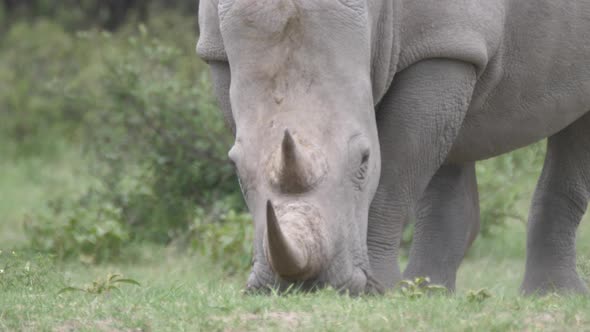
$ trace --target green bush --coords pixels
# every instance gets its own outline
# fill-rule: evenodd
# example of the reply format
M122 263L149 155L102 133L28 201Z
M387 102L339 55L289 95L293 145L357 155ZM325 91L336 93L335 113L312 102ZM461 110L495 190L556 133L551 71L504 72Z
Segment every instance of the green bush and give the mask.
M73 136L84 114L84 110L71 107L66 94L67 89L89 69L84 65L89 54L76 44L75 38L67 33L59 26L50 22L40 21L32 25L21 23L14 25L0 41L0 139L16 142L20 154L36 155L42 152L48 154L54 153L54 140Z
M30 240L30 245L33 250L54 253L58 259L76 258L85 263L97 263L118 258L122 254L122 249L127 243L130 237L128 229L121 221L121 210L111 205L86 199L75 200L71 199L52 201L47 213L25 219L25 230Z
M133 61L128 53L139 49L139 45L131 46L128 39L139 34L136 26L125 26L115 35L105 32L91 30L74 33L65 30L63 26L55 22L37 18L34 22L19 21L11 25L0 40L0 140L12 144L16 156L49 156L57 154L56 147L62 143L79 145L82 140L82 134L87 131L87 117L101 108L106 99L104 89L107 85L103 82L109 61L116 66L120 60ZM191 80L193 87L204 67L194 53L196 30L194 18L188 19L170 12L162 12L148 24L156 33L148 39L158 38L182 53L182 57L170 60L177 64L176 69L184 84ZM140 56L135 61L145 61Z
M0 5L0 14L5 12L8 23L26 20L33 21L39 18L53 20L69 30L84 29L95 27L111 30L115 30L126 23L147 21L151 13L160 13L164 10L176 12L176 15L196 17L199 0L58 0L4 0Z
M101 102L99 108L93 108L95 96L88 100L91 147L99 163L95 170L110 195L108 199L122 209L125 220L141 234L152 240L168 242L176 232L186 230L195 218L195 206L207 207L228 196L234 196L232 208L243 209L233 170L226 157L232 138L216 108L202 64L197 59L193 52L187 53L174 46L149 36L147 29L143 28L140 36L130 38L124 53L105 58L106 71L101 78ZM124 190L124 186L136 186L135 190Z
M214 262L219 262L225 271L230 274L246 271L251 266L253 237L254 233L253 224L250 214L245 212L238 213L231 209L224 208L221 203L219 208L215 209L220 212L215 213L207 212L199 207L195 221L191 229L190 236L192 240L192 247L204 256L211 258Z
M545 146L542 142L532 146L501 156L477 164L477 173L480 196L481 222L481 235L486 236L492 235L494 227L500 227L511 220L525 223L530 199L542 167L545 153Z
M250 243L226 243L235 231L245 231L249 224L244 213L245 209L232 166L227 161L227 152L232 142L231 134L225 127L210 90L204 64L194 54L194 41L186 48L188 38L166 41L151 34L145 25L137 29L124 29L115 35L90 31L80 33L75 37L64 34L73 45L72 62L94 68L83 72L66 72L55 82L62 89L54 89L48 96L68 108L82 113L76 124L88 154L89 171L96 180L82 199L56 198L46 213L29 217L26 230L32 246L38 250L53 252L61 259L76 257L89 262L99 262L119 257L128 241L145 240L166 243L187 233L194 234L194 247L200 250L207 247L204 243L216 245L208 252L213 256L233 251L238 252ZM243 256L229 261L227 270L238 269L248 260ZM63 114L59 113L46 123L60 125ZM91 56L84 58L78 48L90 48ZM156 25L172 21L165 15ZM169 30L158 35L169 35Z

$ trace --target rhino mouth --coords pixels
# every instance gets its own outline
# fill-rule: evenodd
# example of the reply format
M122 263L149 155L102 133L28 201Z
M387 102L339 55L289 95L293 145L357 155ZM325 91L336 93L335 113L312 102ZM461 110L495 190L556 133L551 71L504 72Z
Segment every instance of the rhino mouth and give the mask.
M279 293L284 294L294 291L299 292L314 292L320 290L329 286L341 293L356 296L366 294L383 294L384 289L378 281L372 277L371 273L365 269L355 266L349 276L342 281L335 284L322 277L300 281L290 281L283 279L275 274L268 265L262 262L255 262L246 285L245 293L250 295Z
M252 272L249 279L244 292L249 295L266 294L270 294L274 293L285 294L293 291L300 292L314 292L325 288L329 286L335 289L342 294L346 294L356 296L365 294L369 295L376 294L384 294L384 289L379 283L363 270L359 268L358 273L362 274L361 278L351 276L348 280L339 286L333 285L328 282L319 280L308 280L304 281L290 282L271 276L261 277L258 272Z

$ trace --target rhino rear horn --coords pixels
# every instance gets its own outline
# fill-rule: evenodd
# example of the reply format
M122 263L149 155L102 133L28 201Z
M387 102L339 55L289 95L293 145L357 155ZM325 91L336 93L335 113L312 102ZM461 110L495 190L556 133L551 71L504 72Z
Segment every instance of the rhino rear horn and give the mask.
M297 145L289 130L285 130L281 146L281 156L279 170L279 185L282 191L290 193L300 193L309 190L314 184L317 170L313 170L316 165L309 159L309 151L302 151Z

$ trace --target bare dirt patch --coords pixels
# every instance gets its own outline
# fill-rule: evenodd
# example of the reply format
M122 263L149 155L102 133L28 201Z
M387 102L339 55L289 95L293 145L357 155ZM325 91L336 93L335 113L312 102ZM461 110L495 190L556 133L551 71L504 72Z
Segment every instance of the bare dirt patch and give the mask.
M102 320L90 321L86 322L78 320L70 320L66 321L55 327L52 331L55 332L73 332L78 331L84 329L91 329L96 331L105 332L139 332L143 330L141 329L122 328L118 326L122 325L116 321L112 319L106 319Z
M265 325L272 324L284 328L296 328L301 326L310 320L310 314L301 312L284 312L279 311L275 312L245 313L222 317L217 316L212 319L220 321L228 325L235 325L235 323L239 323L241 325L245 325L255 323L261 323L260 328L263 329ZM239 330L239 327L228 327L223 331L230 331Z
M545 312L527 318L523 321L526 325L525 331L533 331L540 330L555 329L563 319L562 315L560 314Z

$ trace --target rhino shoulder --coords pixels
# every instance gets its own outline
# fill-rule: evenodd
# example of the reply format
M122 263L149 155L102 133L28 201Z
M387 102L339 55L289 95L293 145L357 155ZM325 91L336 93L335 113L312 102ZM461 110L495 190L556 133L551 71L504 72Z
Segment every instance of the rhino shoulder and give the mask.
M405 0L403 7L402 24L400 36L401 42L398 72L421 60L431 58L448 58L472 63L476 67L478 74L483 73L488 63L500 46L503 38L506 13L504 1L500 0L471 0L467 1L445 0Z

